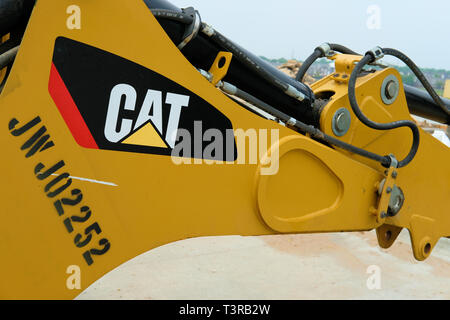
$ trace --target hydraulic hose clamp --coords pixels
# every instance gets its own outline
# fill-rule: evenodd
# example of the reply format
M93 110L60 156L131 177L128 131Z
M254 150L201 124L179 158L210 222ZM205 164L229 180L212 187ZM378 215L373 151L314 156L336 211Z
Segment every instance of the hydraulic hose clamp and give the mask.
M324 57L330 57L334 55L334 51L331 48L331 47L329 43L324 43L317 47L317 49L319 49L321 51Z
M366 51L366 55L368 54L372 56L373 60L372 62L382 59L384 57L384 53L381 47L377 46L367 52Z

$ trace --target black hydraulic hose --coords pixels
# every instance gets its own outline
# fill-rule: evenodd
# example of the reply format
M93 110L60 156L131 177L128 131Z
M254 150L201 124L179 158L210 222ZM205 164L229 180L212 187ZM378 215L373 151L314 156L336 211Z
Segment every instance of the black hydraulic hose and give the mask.
M152 14L157 18L160 18L174 20L188 25L192 23L194 19L191 15L186 14L183 12L178 12L173 10L163 9L151 9Z
M206 24L202 23L202 29L208 28L211 33L204 32L211 40L231 53L242 63L248 67L269 83L294 98L301 101L305 99L305 95L294 87L287 83L278 79L268 72L242 50L230 40L223 35ZM183 12L179 12L165 9L151 9L153 15L158 18L163 18L182 22L187 24L192 23L193 17Z
M11 63L10 65L6 67L6 73L1 82L0 83L0 94L1 94L4 88L8 77L11 69Z
M413 72L419 80L435 102L447 115L450 115L450 110L447 106L442 100L433 88L429 82L421 71L413 61L407 56L401 52L395 49L389 48L382 48L384 54L393 56L399 59L405 63Z
M21 39L19 38L12 38L14 39L9 39L5 42L0 44L0 55L1 55L12 49L17 46L20 45L21 41Z
M314 62L318 59L324 56L323 52L320 49L316 48L312 54L303 62L299 70L298 71L295 79L300 82L303 82L303 79L309 69Z
M24 5L25 0L0 0L0 37L7 33L18 24L19 24L22 18Z
M405 91L408 102L408 106L419 115L426 117L430 117L439 122L448 123L450 114L450 106L447 100L443 100L435 91L418 67L414 63L411 59L396 49L385 48L386 52L383 53L394 56L401 60L412 70L424 87L430 96L430 99L419 91L405 85ZM300 68L296 76L296 80L302 82L307 71L317 59L325 56L323 50L319 47L315 49L312 55L307 58ZM342 45L336 44L328 44L331 50L346 54L362 55ZM432 100L441 111L437 110L434 105L430 104ZM379 65L383 68L387 66ZM377 65L376 63L372 63L372 65Z
M13 32L18 29L21 30L21 36L22 34L30 15L36 0L0 0L0 37L9 33Z
M17 46L13 48L0 55L0 70L6 67L11 64L14 60L16 56L19 49L19 46Z
M325 56L324 48L323 50L321 47L317 47L314 51L302 64L296 76L296 80L303 83L303 79L307 72L311 66L316 60ZM352 50L342 45L338 44L330 43L332 44L328 44L331 50L346 54L359 55L361 55Z
M407 120L396 121L389 123L377 123L367 118L362 112L357 102L355 91L357 77L360 73L365 65L375 61L375 56L371 53L367 53L355 67L349 80L348 89L348 97L353 111L359 120L367 126L373 129L380 130L389 130L402 127L408 127L411 129L413 136L413 144L407 156L398 163L398 169L405 166L412 161L417 152L420 141L420 135L418 127L414 122Z
M388 167L391 162L391 158L388 156L382 156L346 143L324 133L312 125L308 125L298 120L293 118L268 104L230 84L223 82L220 88L227 93L238 97L257 107L290 125L294 126L302 132L310 134L314 138L336 146L359 155L381 163L383 166Z
M15 55L12 58L11 54L6 54L11 51L10 50L14 49L20 45L21 39L16 37L14 38L10 39L0 45L0 57L6 57L0 60L4 60L1 63L0 69L5 68L6 68L6 73L1 82L0 83L0 94L3 90L9 75L13 61L14 61ZM14 53L15 49L14 51L11 53ZM6 66L2 66L6 64ZM10 61L9 63L7 62Z
M417 88L404 84L403 85L404 89L408 106L410 112L416 115L445 124L450 125L450 116L441 109L427 92ZM450 108L450 99L441 98L448 108Z
M330 46L331 50L339 52L345 54L358 55L362 55L350 49L349 48L342 45L338 44L331 43Z
M209 26L207 24L203 24L202 27L205 34L209 36L210 39L226 50L230 52L242 63L248 67L258 75L272 85L276 87L288 95L296 99L301 101L305 99L305 95L301 92L289 84L277 78L267 71L262 67L255 61L244 52L240 47L224 36L219 32L213 29Z

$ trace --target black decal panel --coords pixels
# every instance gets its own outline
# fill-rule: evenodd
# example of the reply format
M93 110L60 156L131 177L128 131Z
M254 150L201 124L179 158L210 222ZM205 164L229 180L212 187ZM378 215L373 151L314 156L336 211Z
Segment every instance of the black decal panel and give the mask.
M194 153L194 141L201 144L201 151L211 142L203 141L202 137L194 136L194 125L201 123L202 134L209 129L219 130L225 139L227 130L233 130L230 120L215 108L197 95L167 78L140 65L108 52L67 38L59 37L56 41L50 78L49 91L76 141L82 146L90 148L166 155L170 156L180 129L186 129L192 136L191 158L203 158L203 154ZM187 105L181 105L181 111L177 112L180 107L175 104L179 101L188 101ZM226 155L226 144L224 140L221 154ZM235 160L237 156L235 151L233 159L213 159L216 160ZM232 142L235 150L234 138Z

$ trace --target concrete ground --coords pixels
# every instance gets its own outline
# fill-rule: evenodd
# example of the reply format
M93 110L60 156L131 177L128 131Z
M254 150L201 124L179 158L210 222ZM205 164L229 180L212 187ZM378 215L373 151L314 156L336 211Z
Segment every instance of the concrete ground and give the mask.
M396 243L388 250L380 249L377 244L375 232L338 234L288 235L252 237L226 236L190 239L162 246L137 257L104 276L79 295L78 299L277 299L450 299L450 239L441 239L428 260L421 262L413 260L408 231L403 231ZM370 290L367 286L367 280L372 274L367 271L370 265L377 265L381 273L381 288Z

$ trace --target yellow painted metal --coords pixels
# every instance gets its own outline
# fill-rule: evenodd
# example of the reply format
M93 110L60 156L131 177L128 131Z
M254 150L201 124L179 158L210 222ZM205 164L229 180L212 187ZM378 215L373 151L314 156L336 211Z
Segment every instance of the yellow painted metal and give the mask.
M390 229L392 235L398 232L398 228L407 228L410 233L415 259L422 260L427 259L439 238L450 236L450 149L420 129L420 146L417 154L413 161L405 167L398 169L398 177L395 183L402 188L405 196L405 202L401 211L394 217L387 217L384 222ZM331 95L331 101L325 107L321 115L320 124L323 131L330 135L334 135L332 128L332 120L336 111L341 108L347 108L351 115L351 125L349 131L343 136L337 138L354 145L382 155L394 154L398 160L403 159L408 153L412 143L412 136L409 128L402 128L386 131L381 131L370 129L359 121L354 114L349 103L346 84L330 75L312 85L314 92L318 95L324 94ZM394 68L389 68L358 78L356 86L356 96L362 111L371 120L382 123L405 119L412 120L408 110L400 74ZM401 84L399 94L394 103L387 105L382 102L381 95L382 80L391 75L395 76ZM380 164L342 150L343 153L374 168L380 168ZM386 227L378 233L379 243L385 246L392 244L394 237L390 237L390 241L386 242L381 236L385 233ZM348 56L349 70L354 66L353 56Z
M211 82L214 86L215 85L225 77L228 71L232 58L232 53L223 51L220 51L217 56L210 69L209 72L212 76Z
M386 224L383 224L383 225L377 228L376 230L378 242L379 246L385 249L387 249L392 246L392 245L395 241L399 235L403 228L390 225Z
M330 152L314 141L302 136L287 136L271 147L279 149L279 172L275 175L259 175L257 190L257 201L259 210L265 222L276 231L283 232L304 232L319 231L323 232L368 230L380 225L370 213L370 208L377 202L376 185L382 179L382 175L375 170L368 170L367 166L356 161L349 161L349 158L337 152Z
M0 233L0 249L2 253L0 298L45 298L64 299L73 298L102 275L141 253L170 242L192 237L226 235L263 235L281 232L318 232L368 230L382 226L369 209L378 205L377 186L384 177L384 168L375 163L340 150L335 150L275 122L264 119L241 107L205 79L185 58L170 40L141 0L101 0L80 2L82 29L68 29L66 25L68 0L39 0L34 10L13 68L0 99L0 144L2 148L0 191L2 199ZM253 146L238 138L238 157L234 163L178 165L168 156L90 149L78 146L48 92L48 82L55 39L60 36L74 39L131 60L168 78L203 98L230 119L235 129L254 130L259 133L275 130L278 138L267 145L259 143L259 154L264 155L256 164L245 160ZM430 137L422 136L422 146L412 165L399 170L398 183L406 194L405 206L398 216L386 219L386 223L412 229L417 249L428 252L439 236L448 231L450 221L441 215L448 213L448 151ZM83 205L89 206L92 214L89 219L101 226L101 234L93 236L92 243L102 245L101 239L108 239L111 248L103 255L93 256L93 263L88 266L83 258L85 250L76 246L76 233L83 237L86 225L76 223L74 232L69 234L64 226L65 219L80 212L66 212L59 215L55 209L55 200L46 196L46 183L36 177L36 166L41 162L46 168L64 159L65 168L73 183L83 194ZM361 78L358 82L357 94L364 112L375 121L409 118L403 92L392 106L380 105L379 90L383 78L389 74L399 75L390 69ZM342 139L379 153L395 153L400 159L409 149L411 140L409 131L403 129L381 132L368 129L357 122L352 113L352 128ZM39 116L56 146L27 158L21 147L30 136L13 136L10 131L15 119L20 123L26 123ZM325 109L321 120L322 130L331 135L331 120L335 108L348 107L345 82L337 82L330 77L314 85L315 91L332 91L336 93ZM73 265L81 267L82 290L72 290L67 287L67 268ZM271 157L279 151L279 166L277 174L264 175L263 170ZM68 198L78 196L74 191Z
M330 60L334 60L335 64L335 72L333 75L333 79L337 82L346 84L349 80L352 72L357 63L361 60L362 56L356 55L336 54L329 58Z
M74 298L81 290L69 290L66 285L68 266L77 265L81 268L82 290L107 272L135 256L167 243L192 237L223 235L261 235L277 233L264 222L258 209L256 193L260 168L258 163L245 163L245 154L239 153L235 164L177 165L167 156L108 151L82 148L76 143L48 92L48 82L55 38L62 36L83 42L126 58L161 74L195 93L213 105L231 120L235 129L277 130L280 139L302 141L314 150L311 162L316 158L331 167L325 170L319 161L316 169L306 172L308 180L314 181L314 174L322 172L325 176L336 169L336 176L344 185L340 187L347 206L351 191L350 167L357 167L361 179L360 184L369 186L382 176L374 169L350 159L329 148L275 122L264 119L238 105L212 85L189 63L170 40L142 1L97 0L80 3L82 21L80 30L66 28L66 8L73 3L67 0L51 1L42 0L37 2L9 79L0 97L0 117L3 175L0 185L0 193L4 199L1 210L0 247L2 253L0 298ZM74 245L74 235L84 231L85 225L75 225L73 234L67 233L63 222L75 211L58 216L53 199L49 199L44 192L45 183L36 179L34 170L39 161L48 167L63 159L68 173L73 178L73 185L83 192L83 204L89 206L92 212L91 221L100 224L102 233L93 237L92 243L97 244L102 237L108 239L111 246L106 254L94 257L94 263L88 267L82 255L85 250ZM29 136L15 137L10 134L9 125L12 118L24 124L36 117L40 117L55 144L53 148L27 159L20 148ZM361 202L352 210L340 211L341 219L335 218L336 226L322 227L312 223L304 231L359 229L370 229L377 225L369 218L353 220L355 216L367 214L367 207L373 205L377 198L367 189L366 203ZM320 188L313 196L296 205L310 207L322 200ZM295 171L301 164L287 159L282 164L282 172ZM301 185L302 181L287 181L283 188L290 190ZM336 159L342 166L331 165L327 159ZM243 147L247 155L250 149L248 144ZM263 155L270 145L260 150Z

